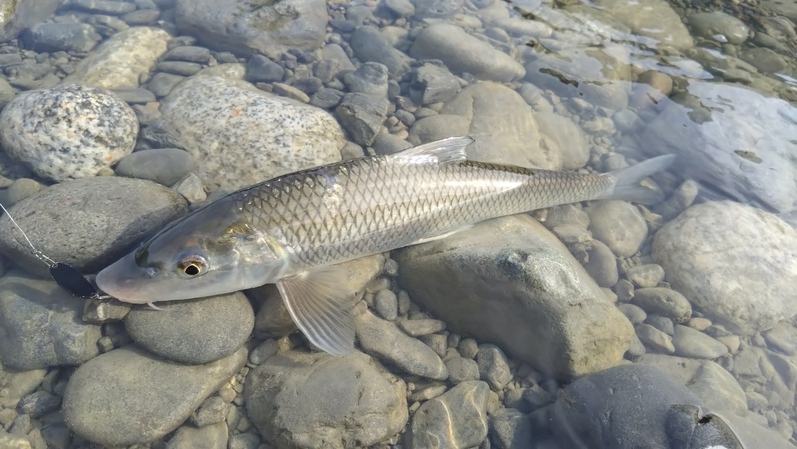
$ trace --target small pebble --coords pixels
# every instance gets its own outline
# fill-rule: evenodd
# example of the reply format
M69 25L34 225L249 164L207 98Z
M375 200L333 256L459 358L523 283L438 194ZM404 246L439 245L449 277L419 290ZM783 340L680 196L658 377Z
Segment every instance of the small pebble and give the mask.
M626 277L638 287L642 288L651 287L655 287L664 279L665 273L662 267L656 264L645 264L632 267L626 271Z
M223 422L227 414L229 406L220 396L211 396L203 402L197 410L191 415L191 421L198 427L204 427L208 425Z
M272 92L278 95L293 99L305 103L310 103L310 98L307 94L296 88L292 86L282 83L272 83L273 88Z
M632 304L622 303L617 305L621 312L635 325L644 322L647 317L646 312L641 308Z
M258 365L261 364L271 357L277 353L279 349L279 345L277 341L273 339L268 339L259 345L250 353L249 360L252 364Z
M398 300L396 294L388 289L384 289L377 292L374 297L374 306L377 313L384 318L391 321L397 318L398 310Z
M469 358L474 359L478 353L479 348L477 342L474 340L469 338L461 341L458 347L458 351L461 356L465 358Z
M31 418L37 418L57 409L61 403L61 398L43 390L40 390L24 397L18 404L18 411L24 414L30 415Z
M448 388L444 385L438 385L436 386L432 386L412 393L409 398L410 401L425 401L431 399L440 395L444 393Z
M645 344L658 352L668 354L673 354L675 350L671 337L665 333L648 324L640 324L636 326L636 332L639 339Z
M446 328L445 322L433 319L416 319L412 320L403 320L398 323L400 328L411 336L416 337L441 332Z
M699 331L703 331L709 328L713 324L709 319L701 317L694 317L690 318L686 325L691 328Z
M473 359L461 357L454 357L445 361L446 366L449 371L449 380L454 384L458 384L465 381L472 380L479 380L479 368L477 364Z
M671 336L674 334L674 326L673 321L669 318L658 315L648 315L647 319L644 322L667 334Z

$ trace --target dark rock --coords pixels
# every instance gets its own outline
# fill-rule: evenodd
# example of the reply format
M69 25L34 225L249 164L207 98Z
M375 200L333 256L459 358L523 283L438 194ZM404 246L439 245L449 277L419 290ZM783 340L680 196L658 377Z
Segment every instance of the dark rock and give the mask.
M163 61L156 64L156 69L162 72L183 76L190 76L196 74L203 67L197 63L181 61Z
M156 149L137 151L123 158L116 167L116 175L150 180L166 186L171 186L187 176L195 167L196 163L192 156L184 150L171 148Z
M310 101L311 105L326 109L330 109L335 107L339 104L345 94L340 90L323 87L314 93Z
M409 68L408 59L405 55L390 45L390 44L377 28L370 26L363 26L355 30L352 34L350 43L353 51L357 58L364 62L375 62L380 63L386 66L391 77L397 78L404 74Z
M39 52L52 52L63 51L88 52L93 48L101 38L95 31L91 25L76 23L42 23L32 26L23 32L21 38L24 47Z
M18 409L21 413L29 415L33 418L38 418L48 413L57 409L61 403L61 398L43 390L39 390L25 397L19 402Z
M418 104L429 104L446 101L453 97L462 88L456 78L444 65L428 62L414 70L412 79L409 89L409 96Z
M323 85L322 81L318 78L314 77L306 77L297 79L291 82L290 85L309 95L311 95L318 91Z
M374 62L367 62L353 72L348 72L343 78L351 92L387 98L388 76L388 69L382 64Z
M532 430L531 421L527 415L516 409L508 408L506 409L501 409L490 417L490 432L492 441L497 449L521 449L528 448L532 443Z
M183 61L201 64L208 64L212 59L210 50L204 47L183 45L170 49L163 57L163 61Z
M389 105L389 100L369 95L354 93L346 93L335 111L342 125L351 136L355 142L365 146L369 145L373 142L380 130L385 120Z
M124 89L117 89L112 92L120 99L130 104L144 104L156 101L156 98L152 92L148 90L140 88L128 88Z
M250 58L246 67L246 80L253 83L260 82L276 82L281 81L284 75L284 70L281 66L265 56L259 55L255 55Z
M160 72L153 75L151 80L147 83L146 88L152 92L155 96L159 98L167 96L177 85L185 79L185 77L167 73Z

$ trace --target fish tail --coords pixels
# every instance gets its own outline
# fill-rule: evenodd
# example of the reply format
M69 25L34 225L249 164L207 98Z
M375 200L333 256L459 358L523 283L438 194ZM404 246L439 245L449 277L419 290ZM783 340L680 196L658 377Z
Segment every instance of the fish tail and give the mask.
M651 204L659 202L663 200L663 193L639 185L640 181L653 174L664 170L670 166L675 159L675 155L664 155L647 160L633 166L610 172L601 176L611 177L614 181L612 187L604 194L596 199L604 199L623 200L646 204Z

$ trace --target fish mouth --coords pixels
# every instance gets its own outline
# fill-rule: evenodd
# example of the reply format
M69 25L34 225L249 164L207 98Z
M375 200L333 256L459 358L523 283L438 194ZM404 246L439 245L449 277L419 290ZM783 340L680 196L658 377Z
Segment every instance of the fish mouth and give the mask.
M137 266L131 256L127 256L100 271L97 275L95 281L99 289L103 292L123 302L141 304L153 301L152 299L142 297L142 290L145 284L143 277L140 273L141 268Z

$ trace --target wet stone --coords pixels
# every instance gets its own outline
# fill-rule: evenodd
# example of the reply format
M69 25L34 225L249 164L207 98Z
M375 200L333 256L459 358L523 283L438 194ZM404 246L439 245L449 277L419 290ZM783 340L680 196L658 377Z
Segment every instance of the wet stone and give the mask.
M350 134L356 143L367 146L373 143L385 120L389 105L389 101L385 98L380 98L368 95L353 93L347 93L335 110L336 114L342 125Z
M469 338L461 340L458 347L458 351L462 357L474 359L478 353L479 348L478 343L474 340Z
M190 76L195 74L201 70L202 66L199 64L191 62L179 61L163 61L156 64L156 69L162 72L183 76Z
M366 62L355 71L347 73L343 78L348 87L351 92L369 95L374 95L378 97L387 97L388 81L388 71L385 65L375 62Z
M685 322L691 317L692 311L691 305L685 297L677 291L660 287L654 287L652 288L642 288L634 290L633 304L640 306L647 311L661 315L681 323Z
M491 439L498 449L521 449L529 447L532 441L532 424L530 418L524 413L519 410L510 408L500 410L491 416L489 421Z
M638 287L645 288L656 287L664 278L665 273L663 269L660 265L652 264L646 264L642 265L638 265L626 270L626 277Z
M647 317L646 312L641 308L635 305L631 304L618 304L618 309L634 324L638 324L644 322Z
M113 91L114 95L129 104L144 104L156 101L156 98L153 93L145 89L139 88L121 88Z
M449 373L449 380L454 384L458 384L467 381L472 381L479 380L479 368L476 362L471 359L458 356L446 359L445 364Z
M402 320L398 322L400 328L413 337L417 337L431 334L443 331L446 327L445 322L433 319L414 319L412 320Z
M588 260L582 264L586 270L599 286L604 287L611 287L617 283L619 277L616 258L611 249L599 240L593 240L587 244L587 250ZM563 226L557 226L553 231L555 232Z
M43 390L39 390L23 398L20 402L17 408L19 412L31 416L31 418L37 418L57 409L61 403L61 398Z
M340 102L344 94L341 90L323 87L315 92L310 100L310 104L317 107L325 109L330 109L336 107Z
M785 322L780 322L770 329L761 333L767 343L769 348L783 353L787 355L797 355L797 328Z
M167 302L158 305L163 311L157 311L143 306L135 308L125 317L125 327L133 340L150 351L168 359L183 363L198 364L211 362L228 356L240 348L247 340L254 326L254 313L246 296L241 291L230 294L192 300Z
M292 99L298 101L302 103L309 103L310 99L309 96L302 91L295 87L287 84L281 83L274 83L271 85L272 89L271 92L278 95Z
M169 148L145 150L135 152L123 158L116 167L116 175L142 179L147 179L165 186L171 186L186 177L197 166L194 158L184 150Z
M201 64L208 64L212 58L210 50L204 47L184 45L182 46L178 46L171 49L163 56L163 60L168 61L183 61Z
M133 345L128 345L102 355L79 367L71 377L64 393L63 406L64 421L70 429L82 438L108 446L127 445L151 442L171 432L184 422L203 401L234 375L246 362L246 348L211 364L195 366L176 364L165 361Z
M147 84L146 88L152 92L155 96L159 98L167 96L175 87L185 79L185 77L173 74L159 72L154 75Z
M384 65L387 69L391 77L399 77L409 69L408 58L390 44L377 28L370 26L358 27L352 34L350 44L355 56L360 60L364 62L376 62Z
M398 302L397 297L391 290L386 289L384 290L379 290L374 297L374 308L381 317L387 320L392 320L396 319L397 315Z
M600 201L592 203L586 210L590 219L589 229L592 233L594 238L606 244L614 254L620 257L630 257L638 251L647 236L648 230L646 222L636 207L625 201Z
M431 63L425 63L413 71L413 74L409 89L409 94L415 103L422 105L426 105L446 101L453 97L461 88L457 78L443 65Z
M510 370L506 356L501 349L494 345L490 344L482 344L479 348L476 359L481 380L486 381L494 391L502 390L512 379L512 374Z
M648 324L665 333L670 336L674 335L674 326L673 321L669 318L663 316L657 315L648 315L647 319L644 321Z
M719 357L728 353L728 349L725 345L713 338L701 332L682 325L676 325L673 340L676 354L680 356L703 359L714 359Z
M7 208L12 206L40 191L45 187L35 180L28 178L19 178L10 185L6 191L5 205Z
M431 348L401 331L395 324L376 317L369 312L365 312L357 317L357 337L364 351L373 356L399 368L406 373L437 380L445 380L449 374L445 365L438 355Z
M191 422L198 427L204 427L213 424L220 423L224 421L229 411L230 405L224 401L220 396L211 396L205 400L191 416Z
M637 335L641 342L659 352L669 354L674 354L675 350L671 336L648 324L639 324L636 328Z
M290 85L294 87L308 95L312 95L316 92L322 87L323 83L319 78L313 77L306 77L297 79L291 81Z
M216 423L198 429L187 426L180 427L169 440L164 449L228 449L228 429L226 424L222 423Z
M127 13L134 11L136 8L134 4L122 1L106 0L71 0L68 7L96 14L115 14L115 15Z
M207 197L202 180L194 173L189 173L187 176L177 183L172 186L172 189L184 197L189 203L193 204L207 200Z
M261 440L259 436L253 433L244 433L240 434L234 434L229 437L228 445L228 449L258 449L260 445Z
M409 398L410 401L426 401L441 395L448 389L445 385L436 385L416 391L411 394Z
M425 402L414 414L408 437L412 448L473 447L478 446L487 436L487 410L488 396L490 392L489 386L485 382L477 381L467 381L459 384L440 396Z
M253 364L258 365L264 362L270 357L276 355L279 349L279 345L277 341L273 339L268 339L262 343L252 350L249 357L249 361Z
M33 26L24 31L21 37L21 40L24 47L41 53L62 51L87 52L93 48L101 38L95 31L91 25L76 23L41 23Z
M142 9L121 15L121 18L125 23L131 26L137 26L153 24L160 16L160 12L156 9Z

